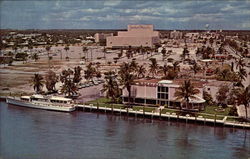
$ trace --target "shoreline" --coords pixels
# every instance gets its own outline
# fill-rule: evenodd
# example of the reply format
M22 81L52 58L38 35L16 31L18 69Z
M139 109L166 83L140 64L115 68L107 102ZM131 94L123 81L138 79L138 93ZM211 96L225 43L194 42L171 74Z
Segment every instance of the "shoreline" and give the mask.
M227 116L225 116L222 120L216 119L210 119L203 117L199 117L183 116L175 114L167 113L161 113L161 110L159 113L133 110L129 109L124 109L110 108L97 106L91 105L75 104L76 110L74 111L82 111L98 113L108 113L113 115L117 115L130 116L136 118L145 118L153 120L173 121L180 122L192 123L194 124L216 126L225 127L229 127L245 129L250 129L250 124L248 124L237 122L229 122L225 120L227 120ZM0 101L2 102L6 102L7 97L3 96L0 96Z

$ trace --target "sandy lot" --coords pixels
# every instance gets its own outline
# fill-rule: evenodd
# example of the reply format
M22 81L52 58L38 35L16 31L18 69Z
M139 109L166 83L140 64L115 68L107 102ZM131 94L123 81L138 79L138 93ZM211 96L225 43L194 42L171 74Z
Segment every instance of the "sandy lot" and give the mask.
M54 57L51 61L51 69L59 75L63 69L72 68L76 66L81 66L84 70L86 65L90 62L100 62L100 66L99 71L104 72L111 70L115 70L118 71L119 65L125 62L129 62L133 60L129 58L128 60L124 52L122 58L118 60L116 64L114 62L114 58L118 57L119 50L115 50L105 55L103 51L103 47L99 46L88 46L88 52L82 52L82 46L70 46L70 50L66 52L64 49L64 46L53 46L49 53ZM36 61L29 59L26 63L20 62L14 62L12 66L6 66L0 65L0 94L7 94L10 92L28 93L30 94L34 93L33 89L30 85L30 80L32 76L36 73L45 74L49 69L47 52L46 52L45 48L35 48L30 52L35 52L39 53L40 60ZM159 65L170 64L162 60L162 53L151 53L153 54L144 55L138 54L133 57L140 65L144 65L147 69L150 62L148 58L156 58ZM80 90L81 97L80 100L90 99L98 97L100 94L101 85L92 87L86 88ZM167 51L172 50L172 54L167 56L167 58L173 58L175 61L180 60L180 54L182 54L183 48L166 48ZM190 59L196 59L195 52L197 48L189 48L190 54ZM80 57L84 56L89 60L85 63L81 62ZM182 68L189 68L189 65L180 64ZM244 82L245 84L250 83L250 77L248 76L247 80ZM64 58L68 55L70 57L69 62ZM246 72L250 72L249 67ZM111 63L109 66L109 61ZM85 80L81 81L84 82Z

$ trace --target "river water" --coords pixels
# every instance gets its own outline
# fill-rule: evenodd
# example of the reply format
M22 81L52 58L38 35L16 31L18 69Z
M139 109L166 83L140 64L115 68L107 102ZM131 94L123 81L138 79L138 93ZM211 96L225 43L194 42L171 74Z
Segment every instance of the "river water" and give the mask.
M250 130L230 128L207 126L168 121L153 120L129 117L78 111L71 113L65 113L26 108L8 105L6 103L0 102L0 159L114 159L118 158L131 159L208 159L248 159L250 156Z

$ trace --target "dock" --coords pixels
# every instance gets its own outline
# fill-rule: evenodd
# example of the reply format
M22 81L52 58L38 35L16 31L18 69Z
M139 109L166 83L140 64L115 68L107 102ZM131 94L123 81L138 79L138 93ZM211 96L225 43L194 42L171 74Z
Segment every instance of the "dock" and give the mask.
M226 121L227 117L226 115L222 120L216 119L210 119L202 117L203 116L194 117L188 116L190 115L183 116L173 113L168 113L154 112L148 112L141 110L138 111L131 108L125 109L121 109L106 107L100 107L92 105L76 104L76 110L83 111L94 112L113 113L111 114L125 115L135 117L139 117L152 119L171 120L179 121L189 123L196 123L200 124L209 125L231 127L247 129L250 129L250 123L242 123Z

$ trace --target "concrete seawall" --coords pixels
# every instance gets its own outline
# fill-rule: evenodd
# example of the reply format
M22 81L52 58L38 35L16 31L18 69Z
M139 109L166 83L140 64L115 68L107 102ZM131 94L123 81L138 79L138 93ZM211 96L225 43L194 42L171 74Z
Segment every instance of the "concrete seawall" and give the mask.
M82 105L78 104L77 106L76 104L76 110L81 111L98 112L115 114L116 115L125 115L129 116L145 118L154 119L178 121L189 123L193 123L218 126L234 127L241 128L250 129L250 124L248 123L240 123L230 122L226 121L227 117L227 116L222 120L214 119L210 119L202 117L198 117L182 116L172 113L173 114L167 113L160 113L137 111L130 109L120 109L114 108L100 107L89 105Z

